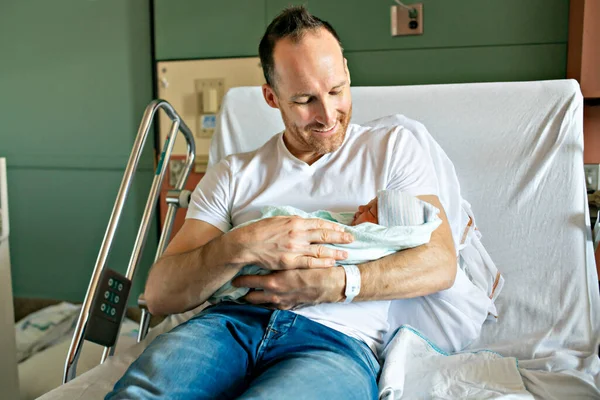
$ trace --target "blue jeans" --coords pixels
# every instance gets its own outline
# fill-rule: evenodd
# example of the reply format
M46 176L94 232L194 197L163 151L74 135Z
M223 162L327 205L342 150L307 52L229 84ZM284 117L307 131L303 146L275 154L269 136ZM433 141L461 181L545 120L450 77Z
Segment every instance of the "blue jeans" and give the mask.
M378 399L377 378L381 367L367 344L289 311L275 311L257 306L222 303L205 310L187 322L156 338L129 368L105 399L346 399Z

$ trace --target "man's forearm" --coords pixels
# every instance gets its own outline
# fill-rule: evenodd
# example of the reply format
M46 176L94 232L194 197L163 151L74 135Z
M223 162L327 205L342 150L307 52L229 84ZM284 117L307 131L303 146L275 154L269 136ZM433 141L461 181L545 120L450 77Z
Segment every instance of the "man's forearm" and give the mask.
M456 273L456 257L447 247L439 243L430 243L415 248L404 250L378 260L359 265L361 276L361 291L354 301L388 300L418 297L444 290L452 286Z
M358 265L361 275L361 289L354 301L385 300L417 297L437 292L452 287L456 274L456 254L450 228L442 206L437 196L418 196L422 200L428 202L440 210L441 225L433 232L429 243L415 248L404 250L378 260ZM264 304L281 309L289 309L302 305L311 305L323 303L332 303L344 301L345 285L345 272L340 266L326 268L303 268L284 271L277 271L269 275L237 277L233 282L234 286L260 289L249 293L244 299L253 304Z
M202 246L187 252L163 257L156 262L150 272L146 285L145 295L149 310L152 314L161 315L179 313L189 310L203 303L219 288L234 277L243 266L228 243L224 235L214 239Z
M453 284L456 272L456 259L453 248L433 240L428 244L396 253L375 261L359 265L362 283L360 293L353 301L390 300L423 296L449 288ZM268 275L245 275L237 277L234 281L234 286L261 289L248 293L244 299L253 304L262 304L281 309L291 309L301 304L308 305L342 302L345 298L345 273L342 267L331 267L311 269L296 269L284 271L277 271Z

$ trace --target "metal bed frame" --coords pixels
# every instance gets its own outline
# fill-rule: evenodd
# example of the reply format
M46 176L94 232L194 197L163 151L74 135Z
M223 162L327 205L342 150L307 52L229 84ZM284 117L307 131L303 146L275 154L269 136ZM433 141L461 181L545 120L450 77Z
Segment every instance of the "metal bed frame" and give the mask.
M125 172L92 275L76 326L65 364L63 383L66 383L76 377L76 369L87 327L90 319L93 300L99 287L98 283L106 266L106 262L111 249L112 243L131 184L141 156L142 150L150 131L154 119L158 110L162 109L172 122L170 130L162 150L138 232L125 277L131 282L141 258L151 220L153 216L166 170L168 165L178 132L182 133L187 143L187 153L184 169L173 190L169 190L166 198L168 209L155 256L155 261L162 255L168 243L177 209L188 207L191 192L183 189L194 163L195 153L195 145L193 133L169 103L163 100L154 100L146 108L126 167ZM148 332L150 317L142 294L138 300L142 313L137 341L143 340ZM104 363L107 358L115 353L116 341L113 346L105 346L100 363ZM122 315L119 324L119 329L122 322ZM126 297L122 303L127 304Z

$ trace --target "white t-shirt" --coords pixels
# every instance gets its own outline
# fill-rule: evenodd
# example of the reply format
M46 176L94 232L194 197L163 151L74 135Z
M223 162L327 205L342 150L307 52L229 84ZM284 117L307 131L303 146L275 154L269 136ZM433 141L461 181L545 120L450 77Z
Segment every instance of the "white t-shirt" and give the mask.
M276 134L260 148L252 152L230 155L209 169L192 194L186 218L198 219L213 225L225 233L235 226L260 217L262 207L269 205L288 205L310 212L325 210L336 212L354 211L376 197L378 191L384 189L400 190L410 195L438 195L438 184L430 157L421 147L411 132L401 127L372 128L351 124L348 128L343 144L338 150L324 155L310 166L291 154L283 142L283 133ZM322 324L364 341L374 352L382 342L382 337L388 328L387 315L390 301L373 301L367 302L324 304L302 308L295 312Z

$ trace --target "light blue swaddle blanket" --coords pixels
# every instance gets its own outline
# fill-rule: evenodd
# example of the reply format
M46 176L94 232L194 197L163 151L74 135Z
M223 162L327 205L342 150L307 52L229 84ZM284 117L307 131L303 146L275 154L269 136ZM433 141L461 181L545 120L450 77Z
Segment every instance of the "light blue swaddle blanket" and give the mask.
M359 264L378 259L402 250L419 246L428 243L432 232L442 223L438 215L439 210L430 204L399 191L391 190L383 190L377 193L379 225L367 222L354 226L347 225L352 222L355 212L345 212L337 213L321 210L310 213L288 206L268 206L263 208L261 218L257 220L249 221L234 228L235 229L248 225L262 219L277 216L298 216L304 218L318 218L333 222L343 226L345 231L353 234L354 242L347 244L324 245L325 246L346 251L349 256L344 260L338 261L336 265L347 264ZM214 304L224 301L236 301L248 293L249 289L241 287L237 289L228 282L212 295L208 301ZM237 275L265 275L272 272L255 265L248 265L241 269Z

